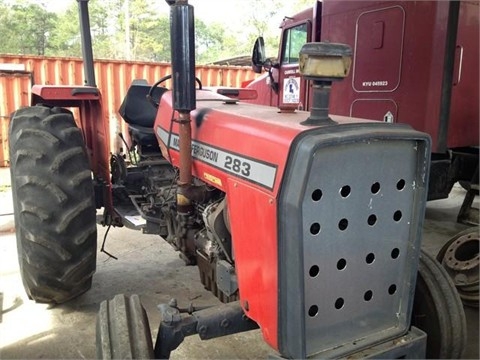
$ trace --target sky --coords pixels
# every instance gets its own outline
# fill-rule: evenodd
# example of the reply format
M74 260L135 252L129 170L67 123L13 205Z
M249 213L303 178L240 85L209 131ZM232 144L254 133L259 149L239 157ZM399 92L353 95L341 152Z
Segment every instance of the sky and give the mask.
M242 6L242 0L189 0L188 3L194 7L194 15L207 23L212 22L216 22L231 25L229 26L236 27L242 24L242 20L246 15L246 10L245 6ZM169 8L164 0L160 0L161 5L160 6L165 13L169 13Z
M194 7L194 15L207 23L212 22L217 22L228 26L232 28L240 30L243 23L243 19L248 15L248 8L245 4L245 0L189 0L188 3ZM70 4L77 0L39 0L38 3L43 3L49 11L60 12L64 11ZM292 15L292 9L295 1L290 0L285 2L284 10L279 12L276 18L271 19L271 27L276 30L285 15ZM160 12L169 13L169 7L164 0L154 0L151 5L157 7Z
M246 0L188 0L188 3L194 7L194 13L195 17L201 19L205 24L218 23L229 29L229 33L245 34L245 20L251 16L251 11ZM279 26L285 16L290 16L295 13L294 9L297 4L296 0L286 0L282 2L282 8L270 19L268 29L265 35L281 36ZM44 5L48 11L57 12L62 12L78 0L26 0ZM165 0L154 0L149 3L161 13L168 14L170 9ZM266 17L268 12L265 8ZM311 0L312 4L316 0ZM127 2L130 0L122 0Z

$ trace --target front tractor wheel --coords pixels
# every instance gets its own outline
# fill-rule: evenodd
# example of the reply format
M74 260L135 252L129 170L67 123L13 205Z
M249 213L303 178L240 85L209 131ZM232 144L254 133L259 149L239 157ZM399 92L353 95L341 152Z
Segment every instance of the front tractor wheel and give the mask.
M97 318L96 327L96 345L97 359L154 359L154 353L150 328L147 315L138 295L134 294L129 296L121 294L117 294L112 300L106 300L101 303Z
M412 316L412 324L427 333L426 354L426 359L462 359L467 337L466 319L461 300L453 282L446 271L442 266L433 256L422 250L420 257Z
M29 297L37 302L50 303L63 303L87 291L91 286L92 277L96 267L96 213L92 177L81 131L76 125L71 111L56 107L52 108L38 106L23 108L14 113L11 120L9 132L10 167L19 264L24 286Z

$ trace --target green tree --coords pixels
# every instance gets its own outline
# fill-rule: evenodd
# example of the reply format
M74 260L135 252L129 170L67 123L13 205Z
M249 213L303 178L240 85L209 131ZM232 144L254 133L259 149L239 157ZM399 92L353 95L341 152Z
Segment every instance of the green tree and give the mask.
M118 27L115 22L120 12L120 11L114 0L89 0L89 16L92 39L93 52L95 58L116 58L118 54L118 42L114 40ZM76 1L69 6L65 12L59 15L55 30L52 36L52 47L49 55L62 56L81 56L81 40L78 5Z
M313 6L315 2L315 0L295 0L293 4L293 11L295 12L299 12Z
M207 24L198 18L195 21L195 32L196 54L196 62L201 64L211 62L219 59L224 50L224 42L225 38L224 35L226 31L225 27L218 23Z
M2 40L0 43L0 52L5 53L16 53L17 47L16 47L14 39L12 38L13 32L8 28L7 24L11 16L11 10L2 0L0 3L0 32L2 35Z
M159 16L150 3L145 0L124 0L123 8L124 10L124 16L122 18L120 29L125 34L124 38L128 35L130 40L125 42L125 57L129 57L134 60L140 60L153 61L164 60L165 56L165 41L159 41L163 38L169 39L169 35L168 20L167 16ZM128 5L128 12L124 9ZM129 26L128 32L126 26Z
M51 36L51 48L48 55L55 56L60 56L77 57L81 56L81 47L79 27L78 12L77 4L75 3L68 8L64 13L58 16L56 27Z
M251 53L251 50L256 38L260 36L264 37L267 57L276 57L278 52L278 46L280 33L277 29L274 33L271 30L271 20L278 17L280 10L283 9L281 0L248 0L248 5L251 10L245 21L245 28L249 29L248 34L248 40L247 42L248 50L247 54Z
M106 58L151 61L170 61L170 24L169 15L159 11L159 6L145 0L89 0L89 8L93 50L95 58ZM0 0L0 31L2 38L0 45L0 52L5 53L34 54L57 56L81 56L81 38L80 34L77 1L69 0L67 9L57 14L46 11L46 3L53 3L49 0ZM207 22L196 16L195 22L196 60L198 64L207 63L236 56L249 55L256 37L264 36L268 56L277 56L279 33L277 26L281 19L278 15L290 15L313 4L314 0L297 0L286 3L279 0L242 0L242 6L248 9L242 29L231 28L228 23L216 22ZM276 18L276 22L272 32L272 22Z
M5 53L28 54L43 55L48 52L50 45L49 39L54 31L57 17L55 13L49 12L41 6L37 4L16 4L9 7L3 1L0 5L1 14L0 15L0 32L2 35L2 40L0 43L0 51Z

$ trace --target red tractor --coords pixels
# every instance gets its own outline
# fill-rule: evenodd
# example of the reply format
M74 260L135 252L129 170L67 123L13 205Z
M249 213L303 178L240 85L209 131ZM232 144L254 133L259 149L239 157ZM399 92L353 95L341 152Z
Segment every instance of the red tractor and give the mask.
M99 358L167 358L186 336L198 333L203 340L260 327L265 340L280 357L296 358L321 357L460 358L466 341L465 314L453 284L439 263L420 249L430 161L430 136L402 125L329 115L328 106L331 83L348 75L352 54L349 46L330 43L306 43L300 51L300 72L312 85L312 111L278 112L275 108L245 103L205 89L195 75L193 8L187 1L171 1L172 90L160 86L170 75L149 86L146 81L136 81L130 86L119 112L128 124L131 142L124 154L108 154L108 118L102 113L101 95L95 85L89 28L87 0L79 0L86 79L86 86L33 86L32 106L18 110L12 116L10 131L11 172L19 259L24 286L30 298L39 302L63 303L89 290L96 263L96 210L103 208L102 226L124 226L159 235L179 251L187 265L197 265L203 285L224 303L204 309L182 309L174 302L160 305L162 317L154 347L147 318L138 296L119 295L100 304L97 326L97 349ZM78 107L80 115L77 123L67 107Z

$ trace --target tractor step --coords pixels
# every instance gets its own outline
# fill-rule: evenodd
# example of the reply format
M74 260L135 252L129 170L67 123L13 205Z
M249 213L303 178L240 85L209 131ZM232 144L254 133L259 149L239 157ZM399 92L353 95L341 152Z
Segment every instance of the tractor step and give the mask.
M146 221L141 215L138 211L133 205L129 206L125 205L126 206L115 206L114 211L121 217L123 225L129 229L138 230L142 230L146 225Z

